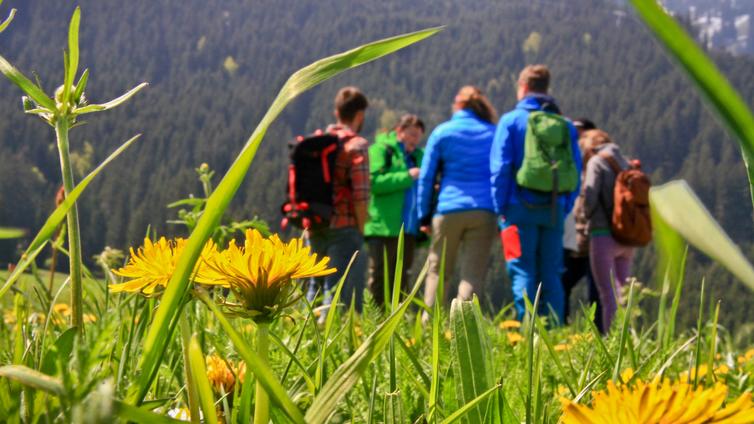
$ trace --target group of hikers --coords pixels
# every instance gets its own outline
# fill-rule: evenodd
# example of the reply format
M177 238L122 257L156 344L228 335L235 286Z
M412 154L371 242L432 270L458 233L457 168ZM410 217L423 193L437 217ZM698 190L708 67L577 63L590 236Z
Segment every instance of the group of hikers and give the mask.
M614 318L623 285L629 277L635 247L646 244L652 233L647 211L641 210L628 225L635 237L623 237L616 227L629 208L645 208L642 190L648 189L648 181L635 161L627 161L609 135L587 119L569 119L562 116L555 99L548 94L551 73L545 65L529 65L522 70L517 81L517 106L501 117L479 88L464 85L452 101L452 117L432 130L424 149L420 145L426 131L424 122L413 113L402 116L392 131L378 134L373 145L360 135L369 101L357 87L343 87L334 100L335 124L292 143L287 202L283 205L284 225L291 223L303 228L314 253L328 256L338 272L310 284L308 296L311 301L317 292L324 293L323 305L331 304L332 292L350 264L340 301L361 311L364 287L363 283L368 267L368 287L376 304L385 303L386 281L392 281L399 251L399 234L403 230L403 284L405 290L417 245L429 240L428 272L424 287L424 302L430 307L436 300L443 257L446 286L459 265L458 299L468 300L481 293L489 267L490 250L499 235L519 321L540 289L539 312L565 324L568 317L568 299L573 286L585 276L589 286L589 301L598 304L597 327L606 332ZM354 253L364 251L365 243L368 256Z

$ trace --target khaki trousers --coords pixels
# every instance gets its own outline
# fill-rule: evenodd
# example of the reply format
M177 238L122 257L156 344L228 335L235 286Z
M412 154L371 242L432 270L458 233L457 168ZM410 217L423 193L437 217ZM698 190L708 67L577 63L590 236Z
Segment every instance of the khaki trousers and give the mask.
M496 217L491 211L475 210L438 215L433 218L432 227L432 242L429 254L429 270L426 280L424 296L425 303L429 306L434 305L439 281L440 266L443 250L443 244L446 243L445 260L444 297L442 301L446 304L448 282L453 273L456 262L460 262L460 282L458 288L458 298L464 300L470 300L475 292L479 294L482 290L488 267L489 256L492 243L497 236Z

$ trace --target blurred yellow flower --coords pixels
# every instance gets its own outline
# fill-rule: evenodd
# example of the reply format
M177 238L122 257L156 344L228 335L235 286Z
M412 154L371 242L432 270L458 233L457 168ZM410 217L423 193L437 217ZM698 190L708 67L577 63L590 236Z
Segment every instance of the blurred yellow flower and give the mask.
M6 309L3 314L4 323L10 325L15 324L16 320L16 316L15 312L11 309Z
M235 378L231 370L225 360L216 354L213 354L206 357L206 369L208 379L217 393L230 393L233 389L235 382Z
M628 383L634 375L635 373L633 369L634 368L628 368L621 372L621 379L624 383Z
M499 328L501 329L505 329L503 330L510 329L516 329L521 327L521 322L514 320L506 320L501 322L500 321Z
M444 333L444 336L446 340L451 341L452 337L452 334L450 330L446 330Z
M311 253L310 246L305 246L302 239L297 238L287 243L282 242L276 234L266 240L257 229L250 229L245 232L246 239L243 246L236 245L235 240L231 242L226 250L213 254L208 261L208 270L197 277L196 281L205 284L218 284L230 287L240 304L225 303L233 312L250 317L258 322L268 322L273 320L285 306L288 306L293 291L292 280L329 275L335 272L335 268L328 268L329 258L325 257L318 260L317 255Z
M124 277L129 281L117 284L111 284L109 287L112 292L139 292L146 296L158 294L166 287L174 272L178 261L187 243L186 239L178 238L169 242L165 237L161 237L158 241L153 243L149 238L144 238L144 245L138 248L136 252L131 247L129 261L126 266L112 271L117 275ZM217 249L211 239L205 246L197 263L194 273L197 280L207 271L205 265L206 261L215 254Z
M507 332L506 334L508 341L511 345L514 345L520 341L524 339L524 337L520 334L516 332Z
M565 351L571 348L570 347L568 344L561 343L554 346L554 348L555 351Z
M591 406L577 404L567 399L560 398L563 405L563 415L560 420L564 424L597 424L613 422L620 423L653 424L720 423L747 423L754 422L754 404L751 399L751 393L745 393L733 402L723 407L728 391L727 386L718 382L714 387L706 389L700 386L695 391L692 385L682 381L672 383L666 379L662 383L658 381L647 383L638 380L635 385L616 386L612 381L608 382L607 390L593 392Z
M70 315L71 311L69 305L64 303L58 303L60 304L55 304L52 309L54 313L57 313L61 315L66 316Z

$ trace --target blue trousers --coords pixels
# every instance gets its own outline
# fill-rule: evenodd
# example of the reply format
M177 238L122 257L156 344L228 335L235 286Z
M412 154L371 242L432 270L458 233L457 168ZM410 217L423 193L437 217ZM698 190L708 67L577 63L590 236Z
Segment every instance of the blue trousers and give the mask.
M529 208L523 205L513 204L507 208L502 235L508 275L512 281L513 296L518 319L523 320L526 310L525 297L533 304L540 282L542 286L538 314L543 315L553 314L560 324L564 323L565 296L561 281L561 274L563 267L563 246L562 242L563 232L563 214L560 210L553 214L551 208Z

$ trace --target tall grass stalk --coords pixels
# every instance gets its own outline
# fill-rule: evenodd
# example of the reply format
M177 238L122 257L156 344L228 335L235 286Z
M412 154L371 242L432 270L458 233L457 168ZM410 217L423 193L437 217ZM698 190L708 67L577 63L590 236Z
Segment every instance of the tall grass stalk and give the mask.
M257 379L255 395L255 401L254 424L269 424L269 396L261 382ZM264 365L267 365L268 355L268 350L269 338L268 336L269 328L267 323L258 323L256 330L256 347L258 356L262 359Z

